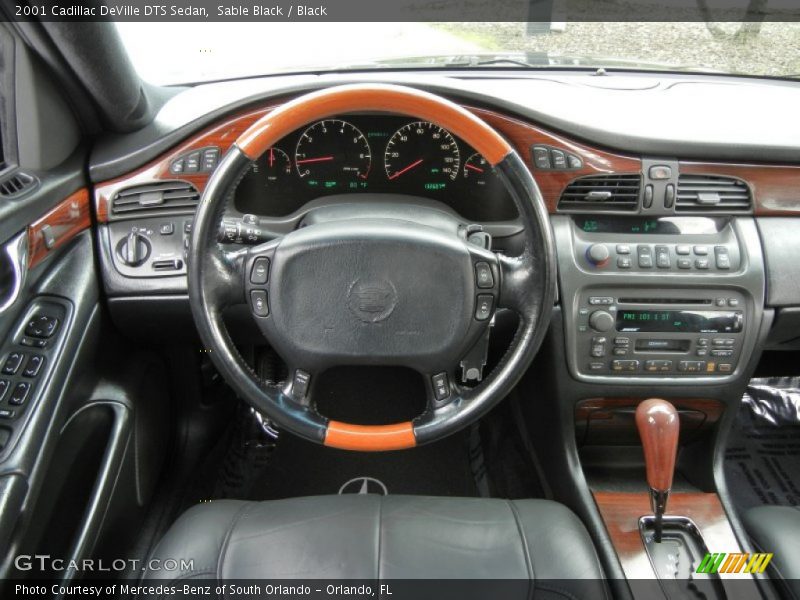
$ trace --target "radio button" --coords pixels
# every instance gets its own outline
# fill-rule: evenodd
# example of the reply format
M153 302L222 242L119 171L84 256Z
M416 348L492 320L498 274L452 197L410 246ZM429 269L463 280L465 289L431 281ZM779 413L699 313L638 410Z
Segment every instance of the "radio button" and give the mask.
M730 357L734 354L732 349L711 349L711 356L718 357Z
M601 371L605 370L605 363L601 362L595 362L590 362L589 365L589 370L592 371Z
M726 299L724 298L716 298L715 301L716 306L720 307L724 307L726 304Z
M645 362L644 369L649 372L664 372L671 371L673 363L671 360L649 360Z
M691 269L692 264L691 259L685 258L679 258L677 261L677 265L679 269Z
M739 305L739 300L736 298L729 298L727 301L728 306L733 307L738 307Z
M589 297L589 305L611 305L614 301L613 297Z
M630 342L630 339L626 337L615 337L614 340L614 344L617 345L623 345L627 346Z
M727 373L732 372L733 368L733 365L729 363L720 363L718 366L718 372L723 373Z
M639 366L639 360L613 360L611 364L612 371L634 371L638 370Z
M691 252L691 247L688 245L677 245L676 248L676 253L679 255L689 255Z
M606 352L605 345L599 344L592 346L590 351L591 357L596 358L600 358L605 356Z
M628 347L624 346L618 346L613 349L613 355L618 356L625 356L627 355L629 350Z
M678 371L685 372L699 372L705 370L706 366L706 361L680 361L678 364Z
M712 341L712 345L715 346L724 346L726 340L722 338L714 338Z
M696 355L702 357L702 356L706 356L708 353L708 349L706 348L698 348L696 351Z
M702 347L708 346L709 340L706 338L699 338L697 341L697 346Z

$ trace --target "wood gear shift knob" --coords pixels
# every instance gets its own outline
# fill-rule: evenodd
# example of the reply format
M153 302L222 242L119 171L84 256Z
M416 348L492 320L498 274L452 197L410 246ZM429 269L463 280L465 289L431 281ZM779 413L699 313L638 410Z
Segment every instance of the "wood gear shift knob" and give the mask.
M668 492L672 486L675 467L679 432L679 418L675 407L666 400L653 398L641 402L636 409L636 423L643 447L646 466L648 484L653 491L660 492Z

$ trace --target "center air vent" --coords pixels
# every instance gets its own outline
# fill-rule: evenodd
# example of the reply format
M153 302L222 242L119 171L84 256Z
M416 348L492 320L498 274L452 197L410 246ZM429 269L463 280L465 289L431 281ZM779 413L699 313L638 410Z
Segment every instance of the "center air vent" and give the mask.
M751 209L751 196L750 189L744 181L735 178L709 175L701 175L681 174L679 178L677 199L675 208L676 212L696 213L713 212L717 211L726 213L747 212Z
M637 211L641 178L639 174L613 174L582 177L574 180L565 188L559 200L558 209L568 211Z
M118 192L112 199L111 215L116 218L124 218L130 216L151 216L163 214L167 212L181 214L190 214L194 212L199 202L199 193L193 185L182 181L169 181L127 188Z

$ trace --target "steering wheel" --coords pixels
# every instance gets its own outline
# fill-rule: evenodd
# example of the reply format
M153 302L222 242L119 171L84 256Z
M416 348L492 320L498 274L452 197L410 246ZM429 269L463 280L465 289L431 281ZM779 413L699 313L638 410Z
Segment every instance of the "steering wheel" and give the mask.
M555 254L547 212L540 191L521 158L500 134L464 108L436 95L401 86L373 84L342 85L302 96L263 116L237 139L209 180L196 214L190 248L188 280L191 305L198 331L214 363L228 382L249 404L283 428L306 439L332 447L364 451L397 450L431 442L461 429L485 414L514 387L534 357L546 332L555 298ZM240 177L258 157L286 135L308 123L357 110L389 112L433 122L466 141L493 166L513 199L523 226L524 249L519 256L503 256L469 240L466 224L442 227L397 216L367 215L313 223L250 249L231 251L218 241L221 217ZM313 399L314 381L328 368L343 365L392 365L413 368L425 378L428 399L425 411L412 421L385 425L359 425L330 420L317 413ZM246 302L261 333L288 365L287 383L263 382L238 352L221 318L225 306ZM497 307L515 310L520 321L510 346L496 367L475 388L458 384L455 368L485 332Z

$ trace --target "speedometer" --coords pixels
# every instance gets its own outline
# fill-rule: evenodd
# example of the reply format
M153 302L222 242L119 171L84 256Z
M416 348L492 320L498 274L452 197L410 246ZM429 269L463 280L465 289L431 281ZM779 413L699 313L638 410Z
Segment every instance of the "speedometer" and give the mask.
M460 167L460 155L458 146L452 135L446 130L430 122L419 121L407 124L394 133L387 144L384 159L386 173L389 181L400 180L418 184L427 190L445 189L447 182L456 180Z
M295 164L298 174L309 186L330 189L348 186L353 181L366 180L371 166L371 152L366 137L354 126L348 122L337 119L328 119L312 124L302 133L297 143L295 155Z

